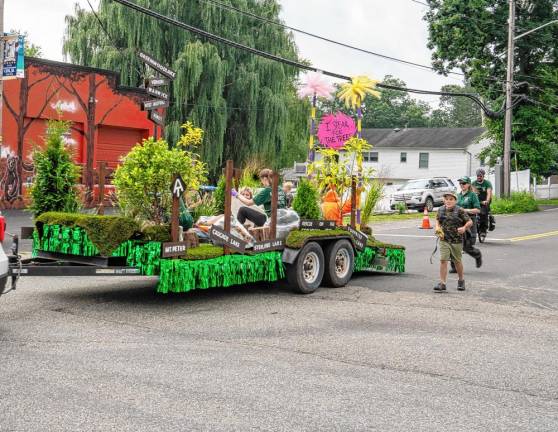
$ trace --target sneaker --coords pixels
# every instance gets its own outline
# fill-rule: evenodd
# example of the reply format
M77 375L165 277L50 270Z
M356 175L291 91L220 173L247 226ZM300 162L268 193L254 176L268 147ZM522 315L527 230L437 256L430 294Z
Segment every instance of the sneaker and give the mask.
M480 257L476 258L476 267L479 268L482 266L482 256L478 256Z
M458 280L457 289L459 291L464 291L465 289L465 280Z
M440 282L434 288L433 287L434 291L439 292L446 291L446 286L445 284Z

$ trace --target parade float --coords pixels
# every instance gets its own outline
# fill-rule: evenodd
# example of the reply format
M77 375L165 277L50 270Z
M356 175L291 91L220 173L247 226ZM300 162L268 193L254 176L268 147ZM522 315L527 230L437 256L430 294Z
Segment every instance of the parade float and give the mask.
M354 272L366 271L400 273L405 271L405 247L376 241L368 229L368 235L361 231L361 195L372 175L362 167L362 153L371 147L360 135L360 105L366 93L374 94L374 81L359 77L341 88L340 98L358 110L357 124L342 112L324 116L316 129L316 102L319 97L329 97L332 89L320 82L320 77L313 77L300 95L312 99L308 157L309 175L299 186L292 210L278 209L280 180L277 173L273 174L270 218L263 227L245 227L238 222L233 211L234 190L241 187L242 173L228 160L219 189L205 201L213 204L202 208L209 214L197 215L191 228L182 223L182 201L187 195L199 190L206 179L206 168L195 152L204 133L187 122L184 134L172 149L165 140L148 139L137 145L122 161L113 178L121 214L112 216L76 212L75 195L71 187L58 193L52 184L61 182L56 178L38 175L34 187L38 197L33 208L36 214L34 227L22 230L22 236L31 237L33 242L33 257L22 259L18 253L18 238L15 238L10 268L13 284L19 276L111 276L141 275L158 277L157 293L183 293L191 290L287 280L295 291L312 294L319 286L341 287L348 283ZM44 195L58 197L71 195L70 199L45 202ZM71 168L67 168L66 181L72 183Z

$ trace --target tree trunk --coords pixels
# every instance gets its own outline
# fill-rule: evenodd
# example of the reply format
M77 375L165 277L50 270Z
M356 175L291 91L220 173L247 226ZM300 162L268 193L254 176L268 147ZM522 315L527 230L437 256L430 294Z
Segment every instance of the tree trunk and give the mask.
M96 95L96 74L89 74L89 88L87 104L87 127L85 135L86 141L86 156L85 179L86 188L91 192L89 200L91 203L93 200L93 166L95 133L96 127L95 123L96 101L95 97Z

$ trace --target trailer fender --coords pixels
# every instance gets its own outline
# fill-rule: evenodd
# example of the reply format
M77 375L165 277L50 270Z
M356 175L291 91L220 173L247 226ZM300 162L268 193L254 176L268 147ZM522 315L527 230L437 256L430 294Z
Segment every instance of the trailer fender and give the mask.
M283 263L289 264L293 264L296 260L299 254L301 249L296 249L286 248L283 250L282 259Z

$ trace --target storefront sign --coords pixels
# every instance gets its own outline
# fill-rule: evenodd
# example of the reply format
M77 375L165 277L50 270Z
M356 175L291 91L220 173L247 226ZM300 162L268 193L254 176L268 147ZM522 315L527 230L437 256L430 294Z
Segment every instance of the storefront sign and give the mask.
M356 125L354 121L350 116L338 112L338 113L325 116L322 120L319 125L317 134L320 144L326 147L336 149L343 147L346 141L347 141L356 134Z
M139 50L138 55L141 60L149 66L172 80L176 78L176 72L161 63L152 57L148 54Z
M284 241L282 240L267 240L269 241L265 241L259 242L254 244L253 251L256 252L264 252L276 250L280 250L284 249Z
M23 36L17 35L8 35L3 37L4 47L4 55L2 73L2 79L7 80L11 79L24 78L24 40Z
M337 226L336 225L335 221L327 220L301 220L300 225L300 229L333 229Z
M177 257L185 255L187 248L187 242L166 242L162 244L162 257L164 258Z
M356 249L361 251L365 249L367 242L368 238L365 234L358 230L354 229L349 225L347 227L348 232L352 235L356 248Z
M210 238L216 243L214 244L224 245L229 247L240 252L245 252L246 247L247 243L240 239L226 232L222 229L214 225L211 228L209 232Z

